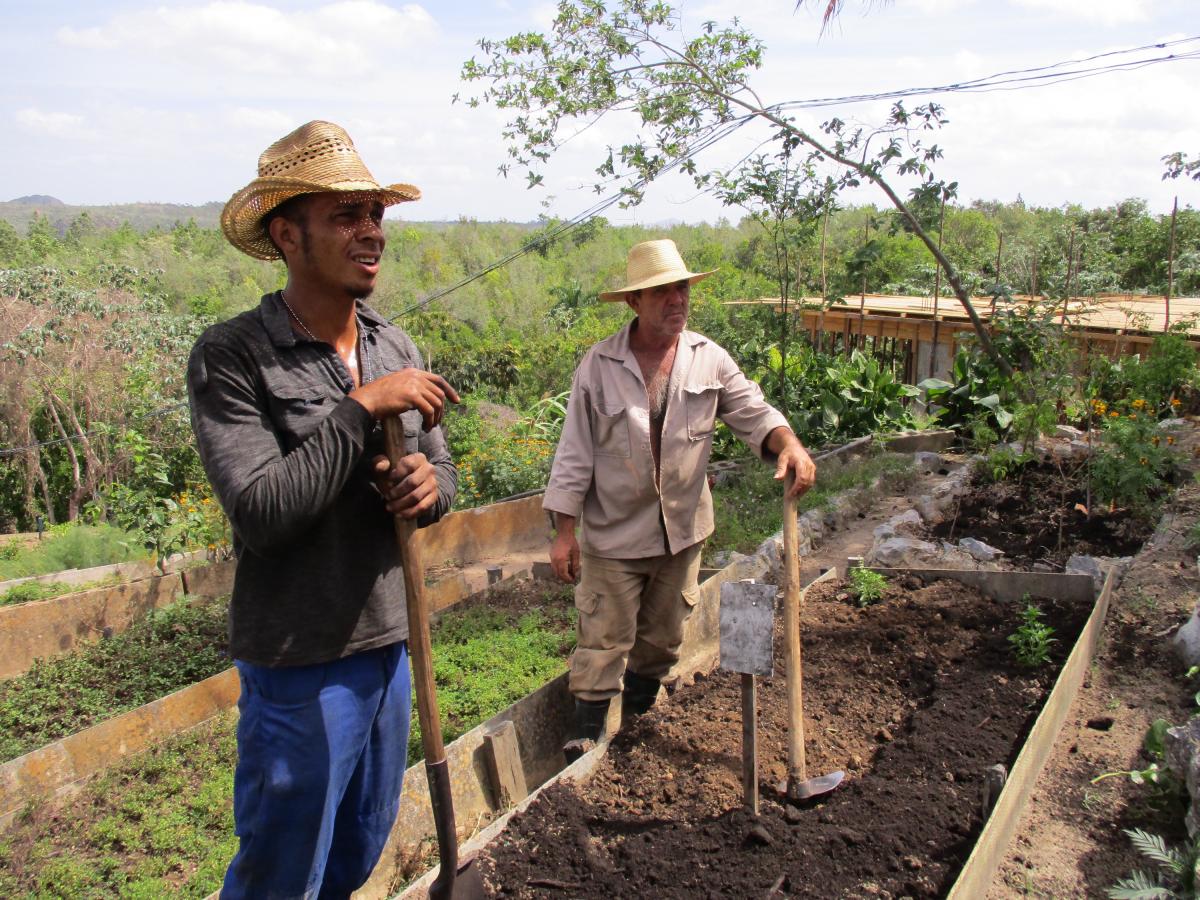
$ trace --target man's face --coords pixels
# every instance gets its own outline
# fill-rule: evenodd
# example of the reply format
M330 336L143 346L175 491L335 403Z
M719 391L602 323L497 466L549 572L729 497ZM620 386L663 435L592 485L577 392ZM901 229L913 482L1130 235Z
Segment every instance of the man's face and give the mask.
M677 336L686 328L690 297L690 284L686 279L668 284L643 289L629 295L627 302L638 315L638 327L646 336L665 340Z
M287 221L285 231L275 239L283 242L290 278L314 282L325 290L358 299L368 297L373 291L386 241L382 227L384 205L371 193L319 193L308 196L295 217Z

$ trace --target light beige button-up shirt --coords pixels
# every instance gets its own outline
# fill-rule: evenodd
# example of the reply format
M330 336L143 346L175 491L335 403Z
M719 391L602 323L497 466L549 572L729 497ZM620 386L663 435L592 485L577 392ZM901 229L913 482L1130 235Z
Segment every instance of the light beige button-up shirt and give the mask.
M640 558L678 552L707 537L713 530L713 505L706 474L717 417L763 458L766 438L776 427L789 425L784 416L765 401L758 385L748 379L725 350L704 336L687 330L680 335L670 379L660 455L660 484L655 483L655 468L651 450L648 399L644 378L630 345L630 326L591 347L575 372L566 418L543 502L544 509L582 519L581 547L590 554L615 558Z

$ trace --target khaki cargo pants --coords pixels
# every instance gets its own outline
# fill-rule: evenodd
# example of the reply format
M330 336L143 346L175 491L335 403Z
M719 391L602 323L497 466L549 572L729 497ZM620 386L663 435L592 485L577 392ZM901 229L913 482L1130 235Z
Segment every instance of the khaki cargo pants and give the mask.
M647 678L662 679L679 658L684 625L698 598L698 579L703 541L677 553L639 559L613 559L582 553L580 582L575 591L577 614L577 645L572 659L569 680L570 692L578 699L594 701L605 700L620 692L625 667Z

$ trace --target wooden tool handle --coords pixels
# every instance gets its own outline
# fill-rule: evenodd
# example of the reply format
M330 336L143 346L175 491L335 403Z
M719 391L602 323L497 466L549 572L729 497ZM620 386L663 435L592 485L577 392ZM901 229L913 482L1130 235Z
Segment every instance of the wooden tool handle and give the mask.
M402 562L409 635L408 646L426 764L434 764L445 760L445 754L432 667L429 614L424 597L424 579L422 562L415 537L416 521L395 515L394 523L398 546ZM386 453L393 466L404 456L405 442L400 418L390 418L383 421Z
M788 744L789 775L802 781L807 780L803 720L802 651L800 628L800 575L796 499L790 495L794 482L794 474L789 471L785 483L783 522L785 596L786 674L789 717Z

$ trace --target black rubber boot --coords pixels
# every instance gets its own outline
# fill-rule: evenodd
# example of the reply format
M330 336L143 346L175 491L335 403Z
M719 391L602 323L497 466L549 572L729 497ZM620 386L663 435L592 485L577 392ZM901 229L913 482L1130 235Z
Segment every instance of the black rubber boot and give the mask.
M593 748L603 734L611 700L591 701L575 698L574 726L572 738L562 747L568 766L589 750Z
M624 676L624 686L622 694L622 720L625 722L648 711L655 703L660 686L660 680L643 676L627 669Z

